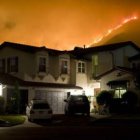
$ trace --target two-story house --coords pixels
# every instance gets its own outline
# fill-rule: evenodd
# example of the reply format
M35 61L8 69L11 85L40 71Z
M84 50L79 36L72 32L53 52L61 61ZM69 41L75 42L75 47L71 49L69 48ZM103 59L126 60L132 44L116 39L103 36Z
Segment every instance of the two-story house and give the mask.
M94 101L94 97L102 90L107 90L111 88L116 91L116 97L121 95L129 87L133 86L133 76L131 73L131 66L128 58L140 53L139 52L139 48L132 42L128 41L129 42L124 42L94 47L85 48L75 47L75 49L70 51L62 51L51 49L44 47L40 47L32 46L21 44L8 42L4 42L0 47L0 77L1 87L3 90L3 95L7 101L12 99L14 93L15 87L19 86L18 87L20 91L22 103L22 110L25 111L25 105L32 99L47 99L53 109L53 113L64 113L64 104L63 100L70 94L86 94L93 103Z
M21 97L22 111L24 110L25 112L25 104L27 104L29 100L36 99L47 99L53 109L53 113L63 113L64 111L64 100L70 92L74 94L78 92L82 92L82 87L78 86L76 86L74 82L71 82L70 78L71 74L70 69L70 57L67 53L66 51L61 51L45 48L47 47L38 47L21 44L14 43L8 42L4 42L0 47L0 70L1 74L0 79L3 90L3 95L4 95L7 102L13 98L14 91L17 84L20 91Z

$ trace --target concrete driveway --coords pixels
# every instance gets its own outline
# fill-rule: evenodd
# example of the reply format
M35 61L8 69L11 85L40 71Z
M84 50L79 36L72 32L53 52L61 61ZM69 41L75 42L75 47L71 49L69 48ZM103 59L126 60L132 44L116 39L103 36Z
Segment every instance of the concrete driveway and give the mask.
M28 121L28 120L27 116L23 116L26 118L24 123L22 124L16 125L12 127L41 127L41 125Z
M32 122L28 121L27 116L24 116L26 119L24 123L19 125L13 126L14 127L35 127L50 126L87 126L89 125L91 121L98 119L106 118L110 116L106 115L92 114L91 113L90 117L81 115L67 116L66 116L63 114L58 114L60 115L55 115L54 114L53 119L51 122L44 120L46 121L40 120Z

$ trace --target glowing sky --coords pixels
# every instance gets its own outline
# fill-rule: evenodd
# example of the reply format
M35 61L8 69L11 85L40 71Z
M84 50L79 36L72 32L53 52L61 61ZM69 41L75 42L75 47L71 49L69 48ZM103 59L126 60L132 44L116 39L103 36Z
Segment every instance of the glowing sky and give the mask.
M128 17L135 16L140 16L140 0L0 0L0 43L7 41L15 42L24 44L40 46L46 46L49 48L60 49L64 50L65 49L73 49L74 46L79 46L88 45L92 43L96 37L100 36L107 31L112 28L118 25Z

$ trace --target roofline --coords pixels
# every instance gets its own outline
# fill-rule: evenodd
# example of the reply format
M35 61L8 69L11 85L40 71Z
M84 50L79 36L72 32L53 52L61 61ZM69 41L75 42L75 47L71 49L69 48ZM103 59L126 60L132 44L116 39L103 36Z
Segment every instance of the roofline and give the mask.
M133 74L133 71L126 70L124 67L117 66L107 71L106 72L94 77L95 80L98 80L107 75L111 73L116 70L121 70L119 71L125 72L131 74ZM130 70L131 70L131 69L130 68Z
M128 44L130 44L139 49L139 48L134 42L130 41L121 41L123 42L119 42L107 44L95 46L88 47L90 48L94 47L93 48L99 47L103 47L115 45L126 44L130 45ZM125 46L120 46L123 47ZM115 47L114 49L116 49Z
M11 47L15 49L17 49L21 51L34 53L42 50L47 51L49 53L54 54L52 53L57 54L61 54L62 52L62 51L54 49L48 48L45 46L35 46L23 44L19 43L11 42L4 41L6 42L4 42L0 45L0 49L3 49L5 47Z
M127 45L132 45L136 50L140 51L140 49L134 42L130 41L124 41L126 42L121 42L108 44L97 46L92 46L84 49L88 52L85 53L89 53L93 51L98 52L104 51L115 50L119 48L122 48L126 46Z

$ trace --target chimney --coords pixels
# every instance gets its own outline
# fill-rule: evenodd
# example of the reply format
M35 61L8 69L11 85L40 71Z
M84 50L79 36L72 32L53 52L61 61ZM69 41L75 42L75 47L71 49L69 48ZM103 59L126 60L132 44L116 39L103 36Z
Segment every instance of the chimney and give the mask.
M86 46L86 45L83 46L85 50Z

